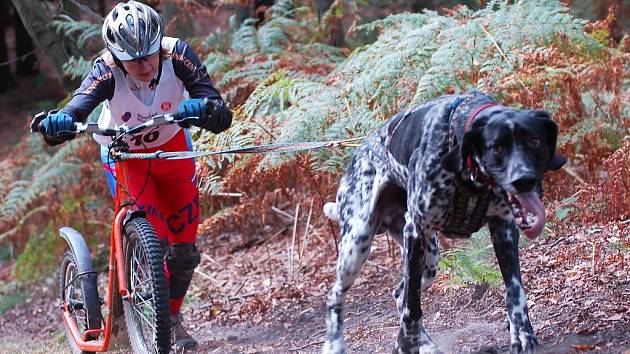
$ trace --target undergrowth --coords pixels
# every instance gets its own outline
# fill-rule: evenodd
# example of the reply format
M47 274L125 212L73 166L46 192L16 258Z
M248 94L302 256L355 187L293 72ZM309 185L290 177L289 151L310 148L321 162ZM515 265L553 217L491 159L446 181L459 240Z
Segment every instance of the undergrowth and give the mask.
M449 278L449 285L455 288L468 286L478 284L484 284L493 288L499 288L503 283L502 277L495 264L494 250L491 241L491 237L486 227L471 236L466 245L460 248L452 248L441 253L438 264L440 272L447 274Z

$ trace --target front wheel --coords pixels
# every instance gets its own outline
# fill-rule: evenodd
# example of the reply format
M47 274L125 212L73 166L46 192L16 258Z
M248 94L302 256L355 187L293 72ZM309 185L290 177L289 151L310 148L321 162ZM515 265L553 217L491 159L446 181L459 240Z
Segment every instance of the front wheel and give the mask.
M67 308L81 335L88 329L97 329L101 328L100 304L98 294L96 279L81 279L89 275L86 274L82 275L77 266L77 263L73 252L69 250L64 253L60 269L61 270L60 279L60 293L62 302ZM78 354L82 354L93 353L80 350L74 341L67 327L65 329L66 338L73 353Z
M128 287L131 297L130 301L124 301L124 315L131 345L135 353L149 353L168 354L170 350L170 323L168 301L168 290L163 267L163 252L155 232L150 223L145 218L134 218L125 225L125 263L128 280Z

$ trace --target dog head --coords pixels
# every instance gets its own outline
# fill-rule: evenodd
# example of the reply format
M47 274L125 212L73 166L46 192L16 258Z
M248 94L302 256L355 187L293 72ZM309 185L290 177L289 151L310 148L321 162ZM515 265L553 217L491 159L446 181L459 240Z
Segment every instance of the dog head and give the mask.
M545 211L540 198L544 173L549 170L559 170L567 160L563 157L556 154L556 147L558 128L547 112L536 110L522 111L502 106L495 106L481 112L464 135L459 145L444 158L444 167L451 172L461 174L471 168L466 164L470 156L481 172L506 192L517 225L531 240L539 235L545 225Z

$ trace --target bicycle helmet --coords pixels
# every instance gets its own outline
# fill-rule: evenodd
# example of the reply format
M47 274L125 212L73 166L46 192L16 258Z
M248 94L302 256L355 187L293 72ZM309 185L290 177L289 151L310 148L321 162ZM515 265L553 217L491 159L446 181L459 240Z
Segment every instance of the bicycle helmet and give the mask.
M144 57L152 54L160 50L164 27L162 19L154 9L147 5L132 0L126 2L117 4L110 12L104 21L102 29L102 36L106 46L116 59L121 60L132 60Z

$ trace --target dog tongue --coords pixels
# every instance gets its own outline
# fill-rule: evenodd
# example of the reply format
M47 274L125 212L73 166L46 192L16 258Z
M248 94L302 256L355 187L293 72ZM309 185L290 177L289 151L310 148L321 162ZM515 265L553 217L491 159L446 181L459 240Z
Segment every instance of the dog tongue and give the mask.
M537 192L530 192L517 194L515 196L519 202L523 211L523 216L527 218L527 214L531 213L536 217L534 222L529 225L530 227L524 230L523 231L529 239L535 239L542 231L546 220L544 207L539 197Z

